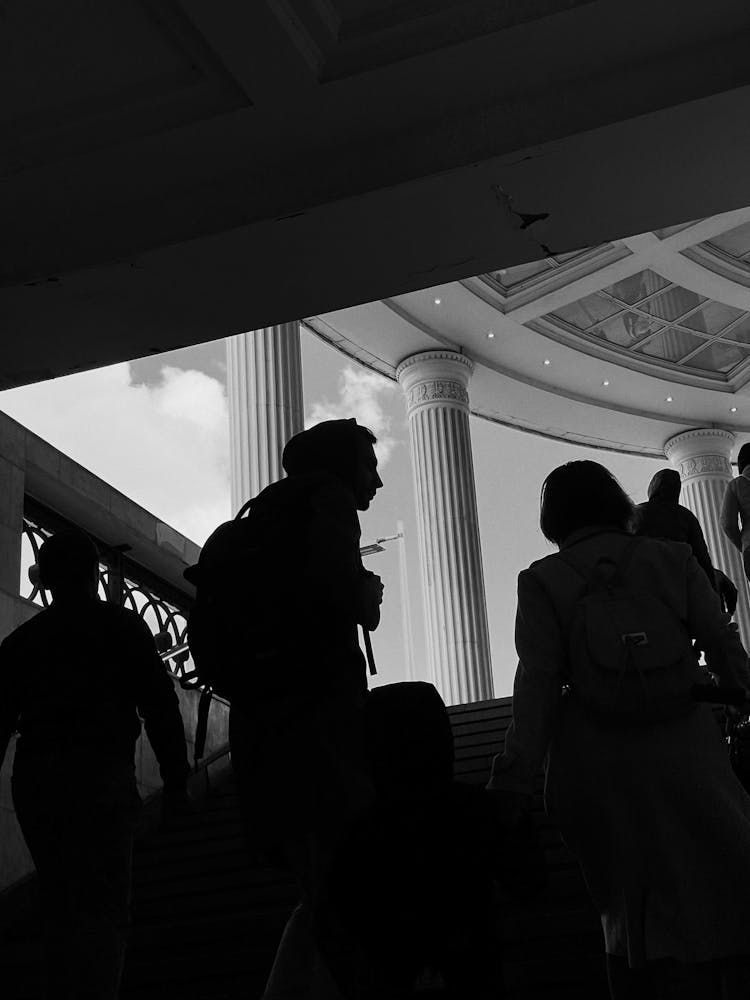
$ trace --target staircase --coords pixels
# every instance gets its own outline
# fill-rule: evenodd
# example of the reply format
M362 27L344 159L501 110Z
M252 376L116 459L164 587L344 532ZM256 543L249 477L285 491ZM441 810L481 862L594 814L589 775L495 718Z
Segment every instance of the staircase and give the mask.
M135 852L133 886L133 930L121 996L138 1000L179 997L183 1000L253 1000L259 998L285 921L297 897L292 883L248 856L242 837L237 797L229 768L214 768L215 774L193 813L141 838ZM543 896L530 902L503 904L504 952L506 976L512 1000L573 1000L607 1000L600 922L586 895L578 868L543 815L539 794L535 816L548 861L551 884ZM4 1000L31 1000L37 996L36 971L37 926L29 886L5 899L5 930L0 925L0 959ZM450 708L456 748L456 778L466 781L486 782L490 757L500 749L511 712L510 698Z
M506 983L511 1000L609 1000L604 953L604 943L599 917L590 901L578 865L545 815L542 801L543 777L540 773L536 779L534 821L545 855L549 880L548 889L541 895L525 902L505 901L502 907L503 950ZM505 698L449 708L456 754L455 777L459 780L483 785L488 781L491 758L503 749L505 734L512 717L512 698Z

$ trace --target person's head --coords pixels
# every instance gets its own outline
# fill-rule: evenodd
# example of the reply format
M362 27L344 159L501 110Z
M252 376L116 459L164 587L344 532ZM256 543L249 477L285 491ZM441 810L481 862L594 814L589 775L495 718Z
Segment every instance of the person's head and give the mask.
M351 418L347 419L324 421L296 435L287 442L282 457L282 466L290 477L305 475L318 472L327 472L336 476L348 485L354 494L356 507L360 510L366 510L377 491L383 485L377 470L377 459L373 447L377 439L371 431Z
M612 526L624 530L630 530L634 515L634 505L610 471L600 464L592 461L572 461L556 468L547 476L542 486L540 509L540 527L546 538L559 545L568 535L577 530L598 525Z
M72 597L95 596L98 588L99 555L94 542L83 530L71 527L60 531L46 539L40 548L38 558L39 579L42 586L52 591L53 599Z
M648 486L647 495L649 500L670 503L678 503L681 491L680 473L676 470L667 468L658 471L652 478Z
M739 450L737 462L739 474L742 474L743 470L750 464L750 442L743 444Z

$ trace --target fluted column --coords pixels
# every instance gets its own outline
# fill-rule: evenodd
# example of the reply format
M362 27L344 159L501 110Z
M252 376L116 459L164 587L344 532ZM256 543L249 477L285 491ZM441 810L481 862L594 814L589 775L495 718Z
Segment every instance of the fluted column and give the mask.
M396 373L406 397L410 433L424 599L428 662L431 679L449 705L492 698L493 688L469 421L468 385L474 365L467 357L453 351L433 351L412 355L400 364Z
M735 438L731 432L716 428L698 428L676 435L665 444L665 455L679 471L682 483L681 499L701 523L713 564L725 572L734 582L738 589L739 597L735 618L739 625L741 638L746 649L750 650L750 603L748 597L748 589L740 555L724 534L720 525L720 513L727 483L733 478L730 457Z
M304 429L303 398L299 323L293 322L256 330L227 339L227 368L229 404L231 500L234 513L247 500L283 476L281 460L284 445L293 435Z

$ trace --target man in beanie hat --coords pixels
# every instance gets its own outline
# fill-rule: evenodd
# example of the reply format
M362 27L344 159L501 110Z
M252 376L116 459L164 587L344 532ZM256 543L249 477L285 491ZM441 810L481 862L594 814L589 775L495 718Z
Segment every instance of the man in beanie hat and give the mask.
M358 511L366 511L383 483L378 475L373 434L353 419L325 421L292 437L284 449L282 463L288 477L266 487L251 505L249 516L280 540L275 566L264 572L263 613L252 627L256 669L245 694L239 681L232 703L229 725L233 764L251 840L273 863L295 875L303 898L287 924L265 992L265 1000L287 997L335 997L339 995L327 962L326 942L315 937L315 921L318 903L336 846L359 811L367 805L373 792L363 768L363 712L367 691L366 662L359 645L358 626L372 632L379 623L383 587L379 577L365 570L361 562Z

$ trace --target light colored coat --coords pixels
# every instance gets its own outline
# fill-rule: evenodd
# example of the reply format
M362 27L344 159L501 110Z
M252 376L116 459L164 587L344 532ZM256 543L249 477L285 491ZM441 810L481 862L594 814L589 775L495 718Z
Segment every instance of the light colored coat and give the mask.
M694 962L750 952L750 800L731 770L725 743L708 705L698 705L688 717L643 728L608 729L587 719L575 697L561 693L569 676L564 631L586 583L557 556L549 556L519 574L516 643L520 659L514 683L513 721L507 733L504 753L495 759L490 787L527 792L546 757L545 805L580 864L591 895L601 915L607 953L627 956L632 967L663 956ZM625 573L628 581L659 596L684 621L724 684L750 687L747 657L728 616L721 611L717 596L687 545L644 538L639 544ZM603 527L573 534L562 547L573 547L577 560L592 567L603 554L617 559L631 536Z

